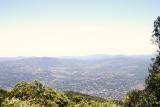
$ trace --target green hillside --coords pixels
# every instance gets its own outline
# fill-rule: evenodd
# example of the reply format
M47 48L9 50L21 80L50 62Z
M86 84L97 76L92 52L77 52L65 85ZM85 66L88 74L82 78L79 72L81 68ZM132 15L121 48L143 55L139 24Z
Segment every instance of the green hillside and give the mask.
M12 89L8 91L1 89L0 92L0 103L1 107L120 107L120 105L118 101L108 101L104 99L87 95L82 94L73 92L58 92L55 90L49 87L45 86L41 83L37 81L32 81L34 82L20 82L15 85Z

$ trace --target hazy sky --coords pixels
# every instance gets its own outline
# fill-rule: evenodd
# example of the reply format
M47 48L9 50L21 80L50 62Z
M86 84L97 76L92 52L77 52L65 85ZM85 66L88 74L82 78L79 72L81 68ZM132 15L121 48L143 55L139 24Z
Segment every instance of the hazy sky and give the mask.
M0 0L0 56L60 56L77 55L100 54L149 54L155 51L154 45L152 45L150 40L153 27L153 22L160 13L160 0Z

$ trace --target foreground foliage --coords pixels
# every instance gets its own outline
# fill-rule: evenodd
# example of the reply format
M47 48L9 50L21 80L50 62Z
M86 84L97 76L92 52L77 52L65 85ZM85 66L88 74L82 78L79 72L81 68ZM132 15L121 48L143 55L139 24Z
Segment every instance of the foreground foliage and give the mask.
M14 88L7 92L7 91L1 89L0 92L0 107L119 107L118 104L120 102L112 101L107 101L103 99L82 94L71 92L66 92L64 93L58 92L55 90L49 87L44 86L44 85L37 81L32 81L34 82L20 82L16 84Z

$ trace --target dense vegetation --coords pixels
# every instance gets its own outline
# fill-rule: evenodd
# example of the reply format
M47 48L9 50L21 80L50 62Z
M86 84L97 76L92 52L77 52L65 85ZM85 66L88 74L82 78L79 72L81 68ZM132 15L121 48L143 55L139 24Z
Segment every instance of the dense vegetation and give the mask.
M50 88L50 87L45 86L39 82L38 81L34 81L32 82L20 82L15 85L14 88L9 91L6 91L2 89L0 91L0 107L118 107L120 106L120 102L116 101L107 101L101 98L95 97L78 93L70 92L66 92L64 93L55 91L55 90Z

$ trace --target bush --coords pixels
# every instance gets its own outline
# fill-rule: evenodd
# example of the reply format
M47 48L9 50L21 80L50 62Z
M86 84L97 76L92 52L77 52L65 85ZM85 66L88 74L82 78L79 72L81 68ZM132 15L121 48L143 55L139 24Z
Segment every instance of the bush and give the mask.
M0 89L0 107L1 107L2 102L4 101L7 96L7 91L3 89Z
M124 107L159 107L160 105L157 101L157 99L155 95L145 92L147 91L139 90L132 90L134 91L130 91L125 98L124 103Z

